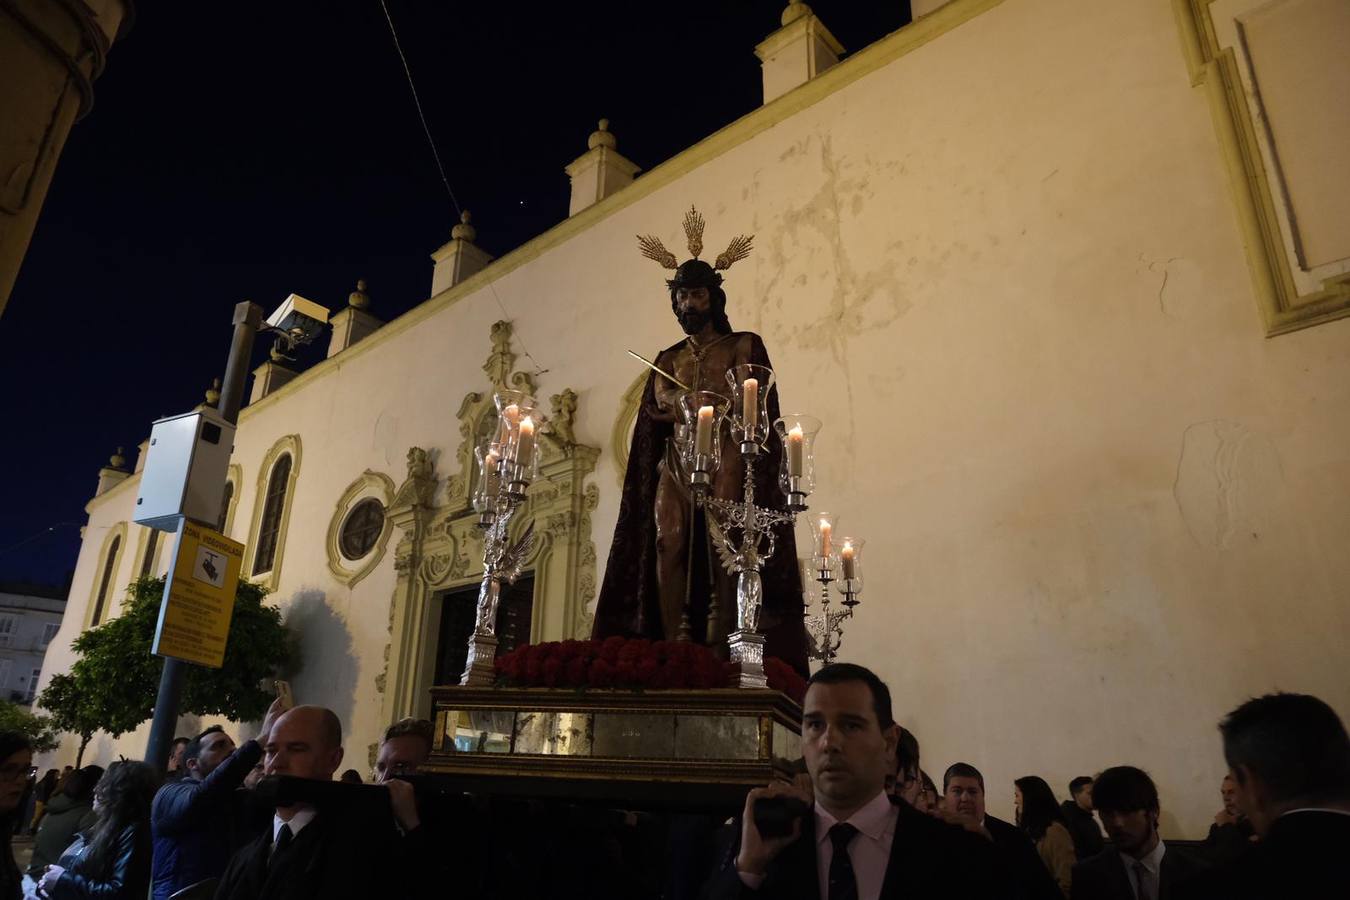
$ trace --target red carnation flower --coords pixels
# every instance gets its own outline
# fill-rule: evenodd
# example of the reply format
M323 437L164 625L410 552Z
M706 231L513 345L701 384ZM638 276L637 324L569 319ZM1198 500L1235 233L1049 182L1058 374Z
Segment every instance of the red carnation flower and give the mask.
M573 687L584 687L587 681L588 663L586 659L578 657L572 659L566 664L564 680L566 685Z
M601 658L591 663L588 674L589 687L598 688L608 687L612 685L614 676L613 667L605 659Z
M640 661L636 668L634 677L637 684L642 687L652 687L660 667L656 659L649 655Z

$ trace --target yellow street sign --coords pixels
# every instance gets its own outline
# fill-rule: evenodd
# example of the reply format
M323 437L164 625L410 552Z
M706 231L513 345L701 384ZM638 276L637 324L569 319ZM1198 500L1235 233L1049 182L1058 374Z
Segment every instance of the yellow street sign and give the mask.
M156 654L218 669L223 663L243 554L243 545L205 527L184 518L179 528L174 559L169 572L152 651Z

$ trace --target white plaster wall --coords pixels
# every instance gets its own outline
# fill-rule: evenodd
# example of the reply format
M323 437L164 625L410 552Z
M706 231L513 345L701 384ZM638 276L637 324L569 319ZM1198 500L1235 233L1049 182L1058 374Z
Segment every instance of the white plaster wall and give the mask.
M465 392L483 389L488 327L506 311L541 366L540 395L571 387L579 394L578 438L602 447L594 534L603 567L619 499L609 437L619 398L637 373L622 351L654 352L678 338L657 267L637 255L632 235L652 231L680 250L678 219L692 201L706 214L709 257L738 231L755 231L757 252L728 273L731 322L764 335L779 372L784 408L815 412L828 422L819 442L821 487L812 504L842 514L843 531L867 538L867 594L847 637L844 657L875 667L893 686L899 720L918 734L932 776L960 758L984 769L993 814L1011 819L1012 779L1040 773L1062 794L1069 778L1123 762L1150 769L1162 790L1165 835L1202 837L1215 809L1223 767L1215 721L1247 696L1279 688L1317 693L1350 715L1342 652L1350 633L1350 562L1335 544L1350 526L1350 324L1340 322L1265 340L1205 98L1189 85L1170 4L1023 0L1003 4L727 152L511 272L406 331L396 324L244 416L234 459L244 472L232 535L247 540L262 455L284 433L301 434L303 451L277 599L305 634L306 670L295 680L298 698L335 707L350 735L348 757L358 768L382 725L374 683L387 639L393 542L378 569L349 591L329 576L322 543L339 494L368 467L401 482L410 445L437 451L443 478L460 443L454 415ZM126 487L95 504L66 622L48 666L88 597L99 527L126 518L134 491Z

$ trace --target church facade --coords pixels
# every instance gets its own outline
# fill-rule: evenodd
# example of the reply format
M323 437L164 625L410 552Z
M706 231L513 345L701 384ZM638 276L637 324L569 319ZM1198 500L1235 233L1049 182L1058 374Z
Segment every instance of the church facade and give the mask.
M392 719L429 711L428 687L457 675L482 560L471 502L477 437L493 426L493 390L530 389L551 415L540 475L522 515L539 534L523 579L505 601L512 641L587 636L615 520L631 425L645 374L624 351L650 356L680 337L659 272L638 254L633 235L653 233L673 247L691 203L706 215L709 246L753 232L756 252L726 275L731 325L762 334L775 364L783 410L821 417L813 508L839 513L843 532L867 539L866 593L845 633L841 658L870 666L891 684L899 722L917 733L930 774L960 758L985 771L992 813L1011 818L1013 778L1035 773L1055 784L1123 762L1147 768L1161 787L1164 836L1201 837L1212 817L1224 768L1215 722L1245 698L1279 688L1313 693L1350 715L1341 657L1350 631L1350 558L1340 550L1350 519L1350 238L1317 205L1326 190L1345 201L1344 174L1319 171L1297 108L1282 92L1292 57L1317 55L1313 35L1340 16L1338 4L954 0L844 60L823 22L799 8L760 48L769 103L639 178L603 128L572 167L572 216L502 259L488 262L466 221L438 254L430 299L384 325L357 303L337 318L330 358L295 376L265 364L239 421L222 530L247 546L243 574L270 587L304 655L293 682L296 699L336 710L356 765ZM49 652L43 680L71 665L70 641L115 614L130 579L168 567L162 541L132 521L139 478L108 468L93 499L64 623ZM149 726L89 745L87 762L142 754ZM1269 108L1251 80L1270 77ZM71 762L69 744L48 762Z

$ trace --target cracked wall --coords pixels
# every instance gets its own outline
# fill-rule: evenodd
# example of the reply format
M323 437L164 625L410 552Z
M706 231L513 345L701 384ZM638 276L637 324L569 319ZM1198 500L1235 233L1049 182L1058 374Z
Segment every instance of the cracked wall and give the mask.
M1151 770L1162 790L1165 836L1202 838L1216 808L1223 764L1214 723L1244 697L1278 688L1318 693L1350 717L1343 662L1350 629L1350 373L1350 320L1265 340L1206 100L1190 84L1168 4L1022 0L1001 4L653 190L406 330L392 322L327 371L244 417L233 458L245 474L234 522L251 520L258 462L279 435L299 433L306 443L278 602L319 594L348 634L358 674L350 725L356 747L378 735L378 695L366 688L383 665L394 552L352 591L331 581L322 540L338 497L366 467L401 479L402 454L412 445L450 459L460 442L452 404L482 387L483 337L505 308L541 367L540 394L576 390L578 439L602 448L593 532L602 567L617 513L616 462L608 439L637 369L624 350L650 355L679 339L660 269L637 254L632 235L652 232L684 255L678 222L692 202L706 215L709 256L738 233L755 232L756 253L725 273L732 326L762 333L775 364L784 409L822 417L814 508L840 513L843 532L867 538L867 591L845 638L844 658L872 666L892 685L899 720L918 734L930 773L965 758L985 770L992 814L1010 818L1013 778L1039 773L1062 793L1069 778L1125 761ZM116 490L91 506L91 536L130 516ZM72 597L89 596L99 542L92 539L78 565Z

